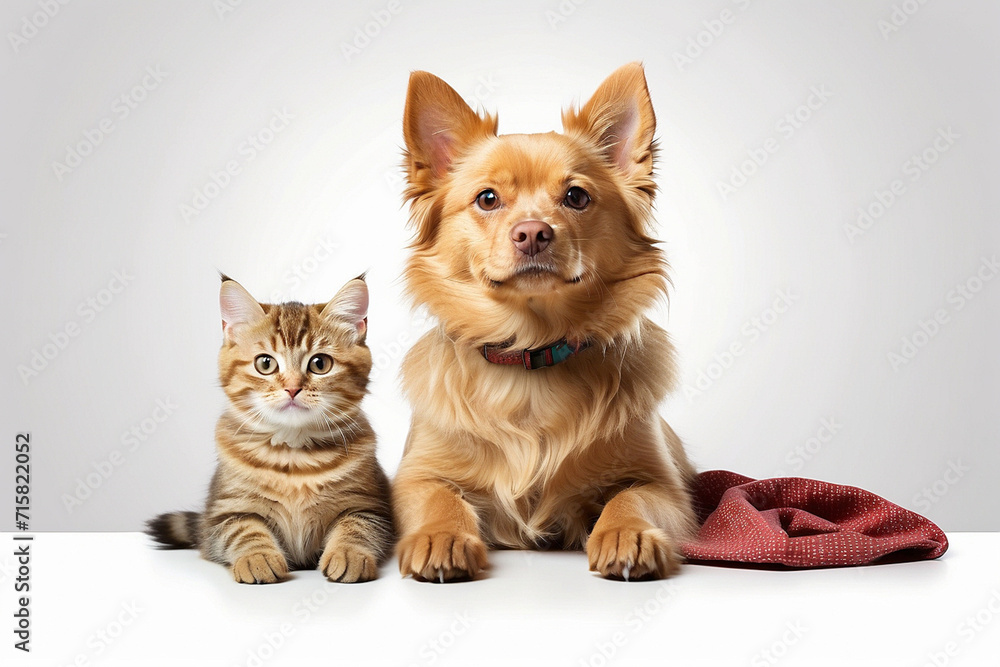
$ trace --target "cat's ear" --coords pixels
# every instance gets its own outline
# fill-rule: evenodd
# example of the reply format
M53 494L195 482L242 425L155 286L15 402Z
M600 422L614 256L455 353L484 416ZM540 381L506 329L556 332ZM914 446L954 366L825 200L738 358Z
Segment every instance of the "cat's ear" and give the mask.
M651 177L653 168L655 119L642 64L635 62L621 67L609 76L580 110L566 110L563 114L563 125L566 132L583 134L602 149L611 164L630 180L635 179L642 181Z
M224 276L220 291L220 305L223 330L227 340L231 340L233 335L234 327L254 324L265 316L265 312L261 306L244 287L235 281Z
M323 309L322 313L324 317L347 322L353 326L359 337L360 341L364 340L367 329L367 318L369 303L369 297L368 288L362 276L348 282Z

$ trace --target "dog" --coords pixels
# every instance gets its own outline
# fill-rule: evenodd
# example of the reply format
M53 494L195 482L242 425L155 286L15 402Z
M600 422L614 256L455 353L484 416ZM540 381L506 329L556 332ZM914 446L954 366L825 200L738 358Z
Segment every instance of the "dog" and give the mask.
M446 82L424 71L411 73L404 113L406 193L415 234L404 271L407 293L415 304L426 306L439 324L412 347L402 364L402 387L412 407L412 423L392 491L400 535L397 551L401 573L427 582L473 579L488 567L488 548L586 548L590 569L615 580L662 578L676 573L681 562L678 546L691 535L695 524L689 487L695 474L678 437L659 415L656 407L676 383L674 351L666 332L643 314L668 292L667 262L651 234L654 193L655 119L642 64L631 63L609 75L583 107L562 112L563 133L499 135L496 115L476 114Z

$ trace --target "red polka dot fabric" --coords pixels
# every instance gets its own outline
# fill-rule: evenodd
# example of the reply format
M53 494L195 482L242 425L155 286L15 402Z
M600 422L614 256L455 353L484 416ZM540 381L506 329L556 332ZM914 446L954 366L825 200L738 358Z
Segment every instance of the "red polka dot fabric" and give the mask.
M767 564L801 568L848 566L938 558L948 549L948 541L943 531L927 519L860 488L801 478L780 478L757 480L727 471L718 470L700 473L693 491L701 528L695 540L682 546L683 554L691 561L723 561L727 563Z

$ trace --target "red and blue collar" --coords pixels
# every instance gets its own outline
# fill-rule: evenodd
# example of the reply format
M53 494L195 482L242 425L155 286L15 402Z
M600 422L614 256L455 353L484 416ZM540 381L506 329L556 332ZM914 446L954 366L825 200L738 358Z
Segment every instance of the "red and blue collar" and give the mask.
M522 366L528 370L550 367L560 363L590 347L590 342L571 343L565 338L546 346L532 349L510 349L509 343L491 344L484 344L481 351L484 358L491 363L501 365Z

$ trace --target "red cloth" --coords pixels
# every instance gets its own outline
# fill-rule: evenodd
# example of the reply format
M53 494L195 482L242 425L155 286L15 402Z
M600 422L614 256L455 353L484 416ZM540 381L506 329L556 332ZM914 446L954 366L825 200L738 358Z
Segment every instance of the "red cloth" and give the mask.
M863 489L802 478L780 478L757 480L731 472L718 470L701 473L695 482L694 499L700 525L697 538L681 547L688 560L781 565L799 568L842 566L938 558L948 549L946 535L931 521Z

